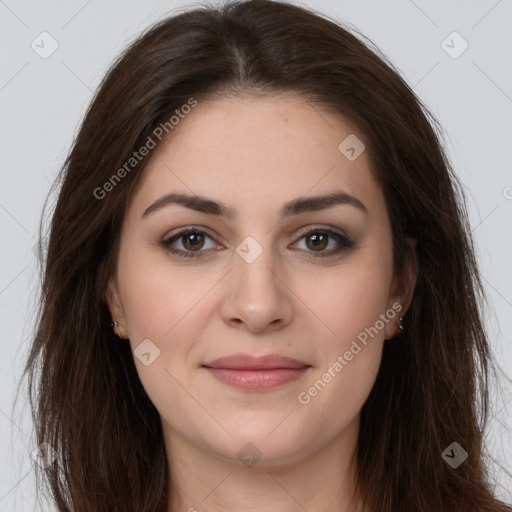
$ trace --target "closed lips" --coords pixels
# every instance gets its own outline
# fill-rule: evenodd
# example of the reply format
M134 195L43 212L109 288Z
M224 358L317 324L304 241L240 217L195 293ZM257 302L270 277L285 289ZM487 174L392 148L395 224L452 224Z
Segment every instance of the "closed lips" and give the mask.
M238 355L234 355L221 358L201 365L205 367L219 369L246 370L261 370L284 369L299 369L312 366L292 358L278 355L269 355L257 357L243 354Z

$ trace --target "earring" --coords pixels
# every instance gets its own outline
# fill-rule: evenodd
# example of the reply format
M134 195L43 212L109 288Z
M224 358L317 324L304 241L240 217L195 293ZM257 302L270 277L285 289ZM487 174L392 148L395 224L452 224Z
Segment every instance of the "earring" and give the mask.
M113 327L114 334L120 338L121 338L120 334L119 329L117 326L117 321L115 321L110 323L111 327ZM116 334L116 326L118 331Z
M401 315L399 318L398 330L394 335L392 338L386 338L386 341L389 341L396 338L402 334L404 330L403 322L403 318Z

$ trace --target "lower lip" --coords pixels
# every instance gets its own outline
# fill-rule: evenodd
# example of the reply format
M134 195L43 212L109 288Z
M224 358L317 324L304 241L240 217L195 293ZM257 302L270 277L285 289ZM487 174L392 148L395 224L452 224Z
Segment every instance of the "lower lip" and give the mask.
M300 378L305 371L310 367L297 368L299 369L284 368L263 370L239 370L219 368L206 368L213 376L223 383L245 390L253 390L257 391L271 389Z

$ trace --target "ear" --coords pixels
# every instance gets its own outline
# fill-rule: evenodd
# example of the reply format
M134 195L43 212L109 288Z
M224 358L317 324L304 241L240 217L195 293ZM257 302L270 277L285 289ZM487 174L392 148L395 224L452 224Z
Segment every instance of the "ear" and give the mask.
M115 277L110 277L105 293L105 299L112 317L112 322L116 321L117 324L115 332L120 334L118 335L123 338L125 337L123 333L127 332L126 318L120 297L119 288Z
M417 243L416 239L407 237L405 240L406 244L404 259L404 264L402 272L393 276L390 295L387 307L397 311L397 303L401 306L395 322L390 322L386 325L385 334L385 339L390 339L396 336L399 332L399 317L404 316L409 309L417 282L418 272L418 263L416 249Z

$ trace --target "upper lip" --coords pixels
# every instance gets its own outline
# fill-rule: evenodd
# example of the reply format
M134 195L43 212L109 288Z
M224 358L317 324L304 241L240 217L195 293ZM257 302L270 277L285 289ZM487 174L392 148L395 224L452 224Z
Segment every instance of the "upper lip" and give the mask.
M223 357L217 359L203 364L202 366L213 368L244 370L250 370L283 369L297 369L310 366L306 363L287 357L276 354L272 354L261 356L252 356L248 354L234 354L229 356Z

